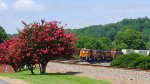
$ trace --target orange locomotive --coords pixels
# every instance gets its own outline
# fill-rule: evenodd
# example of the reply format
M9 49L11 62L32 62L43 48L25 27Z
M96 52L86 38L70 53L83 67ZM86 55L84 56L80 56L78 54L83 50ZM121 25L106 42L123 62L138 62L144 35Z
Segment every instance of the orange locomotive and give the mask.
M84 48L80 50L80 59L85 60L89 60L93 58L93 50Z
M117 56L123 54L122 52L118 51L107 51L95 50L83 48L83 49L80 50L80 59L85 60L112 60Z

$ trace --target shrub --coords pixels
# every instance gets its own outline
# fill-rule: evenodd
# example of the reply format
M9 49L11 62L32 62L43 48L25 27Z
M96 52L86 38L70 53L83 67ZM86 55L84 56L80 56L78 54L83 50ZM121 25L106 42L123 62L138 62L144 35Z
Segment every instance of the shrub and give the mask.
M128 65L139 57L143 56L141 55L136 53L132 53L130 54L122 55L113 60L111 64L113 66L126 67L128 67Z
M144 61L143 59L139 64L135 66L135 68L144 69L150 69L150 57L144 57Z
M80 56L76 54L73 55L74 60L79 60L80 58Z
M117 57L111 62L111 66L119 66L121 62L125 59L127 55L121 55Z
M132 62L128 65L128 68L136 68L136 66L145 60L146 60L146 57L142 56L138 58Z
M111 62L111 66L116 66L128 68L132 68L145 69L150 69L150 56L144 56L136 53L132 53L130 54L122 55L118 57Z

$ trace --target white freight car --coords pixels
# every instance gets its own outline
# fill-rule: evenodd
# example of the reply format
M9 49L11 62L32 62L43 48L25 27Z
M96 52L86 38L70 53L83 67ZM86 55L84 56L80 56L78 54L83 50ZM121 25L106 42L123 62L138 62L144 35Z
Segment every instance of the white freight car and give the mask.
M140 50L128 49L122 49L123 54L138 53L146 56L150 54L150 50Z

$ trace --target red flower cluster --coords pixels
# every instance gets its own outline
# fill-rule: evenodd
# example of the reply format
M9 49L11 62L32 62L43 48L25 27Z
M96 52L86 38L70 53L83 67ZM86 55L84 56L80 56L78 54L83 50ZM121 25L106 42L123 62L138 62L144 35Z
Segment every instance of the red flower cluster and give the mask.
M1 43L0 46L0 64L7 64L11 65L14 69L16 71L18 71L19 68L22 67L24 62L23 63L23 58L21 54L21 46L22 46L20 42L21 42L20 38L16 37L13 38L8 40L3 41L5 42L3 43Z
M6 52L5 54L6 50L6 45L3 43L1 43L0 46L0 66L2 64L6 64L6 58L5 60Z

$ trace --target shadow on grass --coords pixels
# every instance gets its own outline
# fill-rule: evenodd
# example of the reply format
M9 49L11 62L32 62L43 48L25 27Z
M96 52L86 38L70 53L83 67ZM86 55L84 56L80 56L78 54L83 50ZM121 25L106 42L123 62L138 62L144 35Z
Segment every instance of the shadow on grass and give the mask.
M57 72L59 73L47 73L44 75L73 75L83 73L81 72L71 72L61 73ZM39 73L39 75L40 75L40 74Z
M34 74L37 75L73 75L83 73L81 72L70 72L62 73L56 72L58 73L51 73L39 74ZM25 74L28 75L33 75L31 74Z
M17 71L19 72L28 71L30 69L26 68L24 69L22 69L21 71Z

